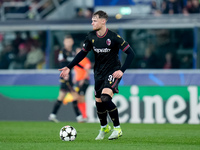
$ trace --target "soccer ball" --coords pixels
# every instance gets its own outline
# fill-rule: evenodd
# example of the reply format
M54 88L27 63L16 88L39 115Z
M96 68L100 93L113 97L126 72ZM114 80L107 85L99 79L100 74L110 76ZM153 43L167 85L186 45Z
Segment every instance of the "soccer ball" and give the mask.
M62 127L60 131L60 137L62 141L74 141L77 135L77 132L75 128L71 126L67 125L67 126Z

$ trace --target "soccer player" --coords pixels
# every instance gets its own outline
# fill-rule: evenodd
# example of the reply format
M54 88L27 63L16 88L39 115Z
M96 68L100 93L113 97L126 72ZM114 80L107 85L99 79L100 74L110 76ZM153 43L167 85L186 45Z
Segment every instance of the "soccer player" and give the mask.
M116 139L122 136L122 130L120 126L119 118L118 114L118 110L116 106L112 101L112 96L113 98L114 93L118 93L118 85L121 79L123 74L128 67L132 61L135 55L132 49L126 41L117 34L113 32L106 27L106 23L108 19L108 16L106 12L100 10L94 13L92 17L92 21L93 31L89 32L84 42L82 50L78 53L72 62L68 65L58 70L61 71L60 76L64 77L68 76L71 69L77 64L87 55L90 50L93 50L95 55L94 75L95 83L95 97L97 110L97 114L100 120L101 128L99 133L95 140L100 140L104 139L105 134L109 132L111 129L107 122L107 115L108 113L113 123L114 129L112 133L108 138L110 140ZM118 57L119 48L120 49L127 54L124 64L123 63L122 67Z
M48 118L49 120L57 123L58 122L59 122L56 116L57 116L58 111L61 107L63 101L67 93L70 92L72 95L74 99L72 103L76 116L77 122L85 122L81 113L79 109L78 108L77 99L78 101L78 93L74 90L72 80L72 75L70 72L69 76L61 77L60 80L60 88L59 92L58 97L53 107L53 109L51 113ZM69 64L74 58L76 54L75 50L73 50L73 47L74 41L71 35L66 35L63 42L64 46L64 48L59 52L58 59L60 63L61 67L63 67ZM79 65L80 69L82 66Z

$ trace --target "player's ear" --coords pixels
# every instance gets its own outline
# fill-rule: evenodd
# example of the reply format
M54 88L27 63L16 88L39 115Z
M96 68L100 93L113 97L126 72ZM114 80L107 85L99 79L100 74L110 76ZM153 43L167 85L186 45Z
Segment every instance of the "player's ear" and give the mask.
M102 23L105 24L106 23L106 19L102 19Z

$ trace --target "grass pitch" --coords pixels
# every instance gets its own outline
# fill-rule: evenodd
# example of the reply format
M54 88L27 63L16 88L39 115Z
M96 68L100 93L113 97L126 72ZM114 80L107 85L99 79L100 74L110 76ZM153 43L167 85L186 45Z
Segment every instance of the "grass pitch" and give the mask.
M98 123L86 123L64 122L59 123L47 122L34 122L0 121L0 150L64 150L62 149L69 150L144 150L159 149L178 150L176 149L185 150L200 150L200 125L194 125L184 124L180 125L166 124L134 124L126 123L121 125L123 132L123 136L116 140L108 140L108 136L112 133L107 134L104 140L98 141L94 140L97 135L99 131L100 127ZM59 134L60 128L66 125L70 125L76 128L78 134L76 140L69 142L61 141Z

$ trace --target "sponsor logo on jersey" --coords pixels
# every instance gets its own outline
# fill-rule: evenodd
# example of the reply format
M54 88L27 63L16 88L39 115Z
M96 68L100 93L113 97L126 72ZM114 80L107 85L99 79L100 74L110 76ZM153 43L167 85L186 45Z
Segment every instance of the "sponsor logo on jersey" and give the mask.
M92 39L92 43L94 43L94 39Z
M121 38L120 34L119 36L118 34L117 37Z
M98 53L107 53L111 51L111 49L107 48L97 48L93 47L93 50Z
M107 38L106 43L109 47L111 45L111 41L112 40L108 39Z
M124 42L120 45L123 46L125 42L126 41L122 41Z

